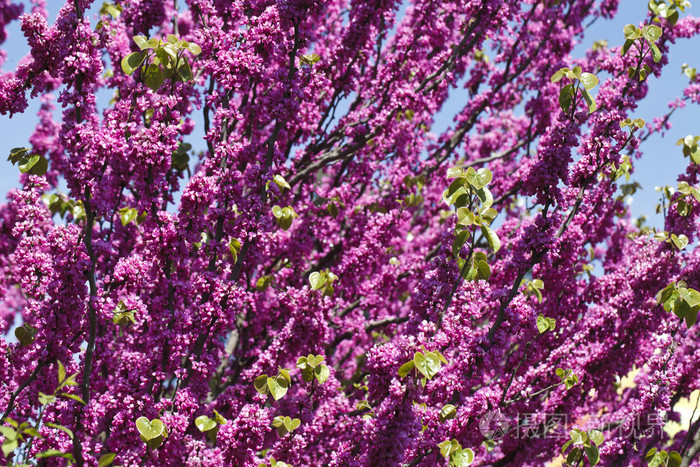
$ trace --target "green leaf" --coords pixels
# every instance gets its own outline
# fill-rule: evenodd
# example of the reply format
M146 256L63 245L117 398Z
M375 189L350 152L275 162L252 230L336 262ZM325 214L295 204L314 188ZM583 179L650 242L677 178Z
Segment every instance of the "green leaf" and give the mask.
M5 426L0 426L0 433L5 439L6 440L12 440L17 439L18 434L13 428Z
M411 360L401 366L398 371L398 375L402 378L409 374L415 367L415 364L413 360Z
M642 30L643 37L652 43L657 41L661 37L662 33L662 29L658 26L649 24L644 26Z
M108 453L101 456L98 461L98 467L106 467L112 464L117 454L113 453Z
M145 417L139 417L136 421L136 426L142 440L149 448L154 449L158 448L162 443L166 435L165 425L158 419L154 419L150 421Z
M566 68L562 68L556 72L551 76L550 81L553 83L560 81L565 75L568 70L570 69Z
M488 263L484 261L475 261L476 279L480 279L487 280L490 278L491 273L491 269Z
M456 210L457 218L457 224L461 225L468 226L473 224L475 220L475 214L466 207L461 207Z
M187 47L186 47L192 54L196 56L200 54L202 51L201 47L199 45L192 43L188 43Z
M494 253L498 252L501 246L500 240L496 233L488 226L482 224L481 231L484 236L487 240Z
M8 440L6 439L2 444L2 450L5 457L9 456L14 450L18 448L19 444L17 440Z
M273 280L273 276L261 276L256 282L256 289L260 291L264 291L265 290L269 287Z
M178 79L183 82L191 81L193 78L193 76L189 62L185 57L181 57L181 63L178 68Z
M568 440L562 447L561 449L561 453L564 454L569 447L573 444L573 440Z
M588 436L592 442L596 444L594 445L600 446L604 441L604 436L602 432L598 430L593 429L588 431Z
M465 174L465 178L468 183L478 189L482 187L484 185L479 185L479 183L477 179L477 175L476 171L473 167L469 167L466 172Z
M63 452L56 449L48 449L35 455L36 458L60 457L70 460L73 463L75 463L75 459L72 454Z
M27 173L39 160L41 156L37 155L32 155L27 158L22 160L19 166L18 166L21 173Z
M640 37L641 37L641 32L638 27L632 24L626 24L628 25L624 26L623 31L625 38L628 39L634 40Z
M597 110L597 105L592 97L587 90L583 89L582 90L582 94L588 106L589 113L591 113Z
M575 465L578 461L578 460L580 453L580 449L576 447L570 451L570 452L566 459L569 464Z
M121 67L124 72L128 75L132 75L144 61L146 57L146 52L133 52L122 59L121 63Z
M34 437L43 438L35 427L28 427L23 430L22 433L29 436Z
M217 424L215 420L211 419L207 415L203 415L195 418L195 426L202 432L206 432L216 428Z
M161 87L164 81L165 77L165 73L160 67L155 64L151 63L148 67L145 73L145 77L144 82L151 90L156 91Z
M597 77L590 73L586 72L581 74L580 78L579 78L585 89L589 91L598 85L599 81Z
M485 186L475 191L479 199L482 204L482 207L489 208L493 203L493 196L489 189Z
M561 90L559 97L559 103L562 110L566 113L570 113L571 106L573 99L574 94L573 93L573 87L570 83L569 85L564 86Z
M326 283L326 275L319 272L312 272L309 277L309 281L313 290L318 290L322 288Z
M7 160L11 162L14 165L27 155L30 149L26 148L18 147L19 148L15 148L11 149L10 154Z
M439 415L439 421L442 422L455 418L457 413L456 410L455 406L451 404L448 404L443 407L442 408Z
M271 395L276 401L280 399L287 393L289 386L287 379L280 375L276 377L272 378L267 378L267 386Z
M678 250L682 250L688 245L689 241L688 237L683 234L676 236L675 234L671 234L671 239L673 243L678 249Z
M457 257L461 250L468 240L470 235L469 230L463 230L457 234L453 243L452 248L452 252L455 257Z
M317 366L314 371L316 378L320 385L321 384L322 384L329 378L330 374L329 368L324 364L320 364L322 365Z
M677 451L673 451L668 454L668 460L667 467L681 467L682 463L682 458L678 452Z
M276 185L280 188L284 188L291 191L291 187L288 183L284 178L283 176L279 175L274 175L273 180Z
M60 385L65 380L66 376L66 371L64 366L60 360L57 361L58 369L58 375L57 373L58 379L58 384Z
M623 56L627 53L630 48L634 43L634 40L630 39L627 39L623 45L621 49L621 55Z
M142 51L146 50L151 49L153 48L146 37L142 35L137 35L139 36L134 36L133 39L136 44L140 49Z
M544 317L541 313L537 318L536 323L538 331L541 334L549 330L549 323L546 317Z
M138 214L137 210L133 208L123 208L119 210L121 222L122 226L126 226L137 218Z
M51 403L55 401L56 397L57 396L44 394L43 392L39 392L38 397L39 403L42 405L46 405Z
M476 183L475 187L478 189L483 187L489 184L492 180L492 173L489 169L482 168L476 171L475 178Z
M289 417L285 417L285 426L290 432L296 429L300 426L301 421L298 418L292 419Z
M452 167L447 170L447 175L445 176L449 179L450 178L460 178L465 176L465 174L462 168L460 167Z
M658 63L661 59L662 55L661 52L656 44L650 41L649 45L652 51L653 58L654 62Z
M440 447L440 452L443 457L448 458L452 452L456 450L460 447L459 443L455 440L447 440L438 444L439 449Z
M597 447L593 445L589 445L591 446L584 446L583 448L585 451L591 467L595 466L599 461L600 459L599 455L599 451Z
M456 467L465 467L472 464L474 458L474 454L472 450L468 448L456 450L451 456L450 465Z

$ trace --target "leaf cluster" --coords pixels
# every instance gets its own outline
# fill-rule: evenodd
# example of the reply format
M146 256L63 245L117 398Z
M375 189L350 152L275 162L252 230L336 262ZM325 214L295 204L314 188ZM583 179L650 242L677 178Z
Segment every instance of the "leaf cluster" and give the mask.
M215 410L213 419L206 415L201 415L195 419L195 426L203 433L205 433L211 442L214 443L221 425L227 424L227 420Z
M302 378L305 382L310 382L315 378L319 384L323 384L331 374L327 365L323 363L325 357L322 355L315 355L310 354L305 357L299 357L296 364L296 367L301 370Z
M553 318L546 317L540 313L537 318L536 323L539 334L542 334L548 331L554 331L556 327L556 320Z
M324 296L332 296L334 292L334 288L332 284L339 278L328 269L312 272L309 277L309 280L312 290L321 290Z
M291 417L287 416L282 416L280 415L273 418L272 426L277 428L277 432L280 437L284 436L288 433L293 431L299 427L301 423L300 419L296 418L292 419Z
M474 234L478 228L494 253L500 249L501 245L500 239L490 225L497 215L497 211L491 207L494 198L487 186L492 180L492 174L490 170L483 168L476 170L470 166L466 171L460 167L454 167L447 170L447 177L454 179L443 194L443 200L450 206L454 207L457 218L455 229L455 239L452 246L452 253L459 261L459 266L464 278L468 280L488 279L491 273L486 254L482 252L474 252L472 247L466 260L460 258L460 252L470 239L473 246L475 241Z
M86 214L83 205L82 201L78 200L77 201L69 198L63 195L53 193L55 194L46 194L42 195L42 200L48 207L52 215L58 213L62 219L64 218L66 213L70 213L76 222L86 218Z
M687 135L686 137L678 140L675 144L682 147L682 152L684 157L689 157L692 162L696 164L700 164L700 136Z
M423 346L423 352L416 352L413 359L407 362L400 367L397 374L402 378L406 376L415 369L418 373L422 374L421 384L425 386L427 380L431 380L438 372L443 364L448 364L448 362L441 352L437 351L432 351L428 352Z
M687 326L691 327L697 320L698 311L700 311L700 292L692 288L689 288L684 281L672 282L663 289L657 293L656 298L658 304L662 305L667 312L672 312L681 319L685 320Z
M155 92L159 89L166 78L176 81L191 81L193 77L189 62L183 52L188 51L195 56L201 54L201 48L196 44L181 40L177 36L169 34L165 41L155 38L149 39L141 34L132 38L141 51L131 53L123 58L121 62L121 68L127 75L131 75L143 65L142 76L146 85Z
M648 7L649 11L654 15L653 21L660 22L660 18L663 18L668 21L671 25L675 25L679 19L679 11L684 12L686 8L692 6L688 0L670 0L668 4L663 0L649 0Z
M571 389L574 385L575 386L579 381L578 375L574 374L572 369L567 369L565 370L561 368L556 368L555 373L561 380L564 384L567 390Z
M460 444L457 440L453 439L444 441L438 444L442 456L449 460L449 467L464 467L472 464L474 457L474 452L468 448L462 448Z
M585 454L591 466L595 466L600 461L600 456L598 447L604 442L604 436L601 431L593 429L589 431L585 431L573 428L570 432L570 440L565 443L560 451L565 454L568 449L573 446L566 458L567 464L574 466L579 465Z
M18 147L11 150L7 160L11 162L13 165L17 164L21 173L27 173L40 176L44 175L48 169L48 161L44 156L37 154L31 154L31 151L27 148Z
M291 377L288 370L280 367L277 375L268 377L267 375L259 375L254 381L254 386L259 393L264 395L269 394L277 401L283 397L287 392L291 384Z
M647 453L644 460L648 463L648 467L680 467L682 464L682 456L676 451L671 451L670 453L664 450L657 450L657 448L651 448Z
M560 92L559 99L559 103L562 110L567 114L572 113L580 98L578 97L579 91L588 106L588 112L591 113L597 109L597 105L589 92L598 85L599 81L594 74L582 71L581 67L575 66L571 69L567 67L562 68L553 74L550 79L553 84L565 78L569 79L572 82L563 86Z
M286 207L282 208L278 205L274 205L272 208L273 217L274 216L279 227L286 231L291 227L294 218L298 217L297 213L293 209L292 207Z

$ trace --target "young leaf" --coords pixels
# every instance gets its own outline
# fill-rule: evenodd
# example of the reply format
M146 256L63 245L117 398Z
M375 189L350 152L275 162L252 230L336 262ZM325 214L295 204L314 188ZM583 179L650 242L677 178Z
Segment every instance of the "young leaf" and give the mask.
M599 81L597 77L590 73L581 73L580 79L581 83L587 91L589 91L598 85Z
M257 377L254 381L254 386L259 393L265 395L269 393L269 388L268 390L267 382L268 376L264 375L262 375Z
M113 453L108 453L101 456L98 461L98 467L107 467L112 464L117 454Z
M402 378L406 376L415 368L415 364L413 360L411 360L401 366L398 371L398 375Z
M481 231L484 236L487 240L490 246L494 253L499 251L501 244L500 240L496 233L488 226L482 224Z
M146 57L146 52L133 52L122 59L121 63L121 67L124 72L128 75L132 75L144 61Z
M75 459L73 455L69 453L65 453L61 451L54 449L49 449L36 454L35 457L40 459L44 458L53 457L59 457L67 459L72 463L75 463Z

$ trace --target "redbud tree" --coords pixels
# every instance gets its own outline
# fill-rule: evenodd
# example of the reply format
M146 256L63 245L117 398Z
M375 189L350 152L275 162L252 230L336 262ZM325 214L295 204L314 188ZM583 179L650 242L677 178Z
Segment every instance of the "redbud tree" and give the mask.
M695 416L673 433L663 428L667 420L680 421L677 403L700 387L698 326L700 255L692 246L698 230L700 137L689 136L668 149L689 158L676 186L662 189L663 228L653 229L633 220L625 200L640 187L629 178L649 136L668 130L674 108L700 102L700 84L692 67L683 69L689 80L668 113L649 123L634 113L660 75L677 40L700 33L686 0L651 0L644 21L624 27L610 43L596 42L588 52L572 53L593 20L615 16L617 0L411 0L256 0L118 1L101 5L85 0L67 1L51 22L44 1L0 1L0 42L7 38L4 27L17 20L31 52L16 67L0 74L0 112L7 117L24 112L33 98L42 102L31 138L9 152L23 188L11 191L0 209L0 419L1 465L385 466L546 465L687 465L700 462L700 423ZM460 107L446 131L432 131L448 101Z

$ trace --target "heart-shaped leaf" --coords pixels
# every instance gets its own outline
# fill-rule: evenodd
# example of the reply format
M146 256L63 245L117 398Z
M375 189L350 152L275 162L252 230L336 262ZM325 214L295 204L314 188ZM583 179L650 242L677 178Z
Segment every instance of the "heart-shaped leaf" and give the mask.
M128 75L133 74L136 70L144 61L146 57L146 52L134 52L124 57L121 62L121 67L124 72Z
M273 378L267 378L267 386L271 395L272 395L275 400L279 400L287 393L289 386L287 379L280 375Z
M498 251L501 247L501 243L499 237L489 226L483 225L481 227L481 231L485 238L486 238L494 253Z
M136 421L136 426L142 441L146 443L149 448L154 449L158 448L162 443L166 435L165 426L158 418L150 421L145 417L139 417Z
M456 410L455 406L451 404L447 404L442 408L440 412L439 417L440 422L443 422L447 420L454 419L456 416Z
M268 378L267 375L261 375L254 380L254 385L257 391L261 394L265 395L269 393L269 388L268 390L267 382Z
M579 79L581 83L587 91L589 91L597 86L599 82L598 78L594 75L586 72L587 73L582 73Z
M456 467L465 467L472 464L474 458L474 454L472 450L468 448L463 449L459 449L452 453L451 458L451 464Z
M113 453L108 453L101 456L98 461L98 467L106 467L112 464L117 454Z
M481 188L489 184L492 180L492 173L489 169L482 168L478 170L477 169L475 177L477 184L476 188Z
M589 438L598 446L600 446L604 441L604 436L602 432L598 430L593 429L588 432L588 434Z
M330 374L329 368L324 364L320 364L322 365L317 366L314 371L316 378L320 385L321 384L322 384L329 378Z
M317 290L321 289L325 285L326 281L326 275L319 272L312 272L309 277L309 279L312 289Z
M217 424L215 420L211 419L207 415L203 415L195 418L195 424L201 432L206 432L216 428Z
M411 360L400 367L398 371L398 375L402 378L408 375L415 367L416 366L414 360Z

